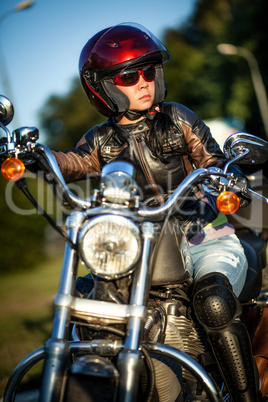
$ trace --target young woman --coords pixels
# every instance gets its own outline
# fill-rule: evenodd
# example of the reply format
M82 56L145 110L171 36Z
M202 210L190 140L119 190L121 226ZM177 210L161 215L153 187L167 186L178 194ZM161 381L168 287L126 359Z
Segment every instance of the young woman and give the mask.
M170 60L170 54L157 38L143 27L135 24L121 24L103 30L91 38L82 50L79 63L82 85L92 105L109 118L106 123L91 128L73 149L65 152L53 152L67 182L83 179L88 173L99 172L104 165L115 160L126 160L134 164L137 172L137 180L143 200L150 206L157 206L169 197L183 179L195 168L206 168L212 166L223 168L226 161L218 145L212 137L209 129L197 114L180 104L173 102L165 104L166 90L163 68L163 63ZM242 247L231 226L223 214L218 214L214 194L199 189L191 197L177 216L184 230L189 243L194 265L194 294L193 303L196 315L206 331L217 361L229 387L229 391L234 401L257 401L259 385L250 342L246 328L239 320L239 303L237 298L242 290L246 278L247 264ZM235 173L241 175L239 168L231 167Z

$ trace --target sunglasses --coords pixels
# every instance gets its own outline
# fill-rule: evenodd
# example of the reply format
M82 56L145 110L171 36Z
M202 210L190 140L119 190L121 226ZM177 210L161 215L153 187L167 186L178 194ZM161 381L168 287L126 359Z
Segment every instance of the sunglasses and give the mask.
M145 81L150 82L154 81L154 80L156 76L156 70L154 66L155 65L150 64L145 66L140 70L138 69L132 69L124 70L119 73L113 77L113 80L114 84L121 86L131 86L137 84L141 74Z

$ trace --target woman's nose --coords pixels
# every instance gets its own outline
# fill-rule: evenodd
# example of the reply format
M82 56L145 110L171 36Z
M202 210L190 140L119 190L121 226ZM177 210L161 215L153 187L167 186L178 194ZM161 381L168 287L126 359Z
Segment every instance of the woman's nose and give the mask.
M147 88L149 84L148 81L145 80L141 74L139 78L138 84L140 88Z

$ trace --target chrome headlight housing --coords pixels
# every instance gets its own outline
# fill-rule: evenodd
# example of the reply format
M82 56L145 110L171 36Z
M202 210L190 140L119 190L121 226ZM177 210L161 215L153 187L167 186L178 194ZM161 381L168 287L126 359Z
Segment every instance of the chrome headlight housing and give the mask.
M92 219L83 227L79 234L79 249L80 257L92 274L101 277L108 279L116 279L130 273L139 259L141 251L141 241L139 227L126 217L106 214Z
M137 184L134 177L135 173L134 167L130 163L123 161L117 161L106 164L102 170L102 175L100 183L100 190L103 197L109 202L121 204L127 203L133 199L137 193Z

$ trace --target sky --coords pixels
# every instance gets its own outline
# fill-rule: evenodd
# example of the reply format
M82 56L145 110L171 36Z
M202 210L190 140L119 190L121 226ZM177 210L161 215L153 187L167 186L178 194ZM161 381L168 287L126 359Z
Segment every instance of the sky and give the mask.
M69 91L73 78L78 77L78 62L81 50L90 37L102 29L123 22L135 22L143 25L161 39L166 28L177 28L186 21L192 13L197 0L114 0L35 0L33 6L25 10L10 12L21 0L0 0L0 94L7 96L13 102L15 113L13 121L8 127L12 130L21 126L35 126L39 128L38 112L51 94L63 95ZM40 130L40 139L43 134Z

